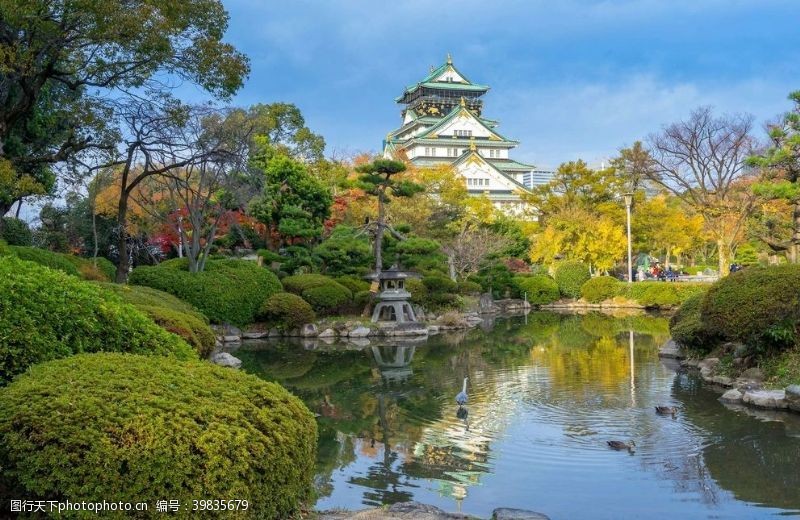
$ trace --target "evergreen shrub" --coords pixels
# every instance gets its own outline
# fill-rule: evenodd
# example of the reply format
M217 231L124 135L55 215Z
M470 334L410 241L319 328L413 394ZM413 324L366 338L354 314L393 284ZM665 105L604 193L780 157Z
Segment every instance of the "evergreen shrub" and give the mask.
M332 314L345 308L352 302L352 293L342 285L335 283L311 287L302 292L302 298L309 303L314 310L322 314Z
M174 356L180 359L196 358L190 346L177 336L166 332L145 315L113 294L94 284L88 283L58 271L12 257L1 257L0 262L0 385L33 364L84 352L113 351Z
M729 341L738 341L759 349L784 349L799 343L798 330L800 326L800 265L788 264L778 266L762 267L752 266L728 276L712 285L702 303L701 320L704 328L710 335Z
M481 284L467 280L458 282L457 291L460 295L476 296L480 294L482 290Z
M703 325L701 317L701 312L703 301L706 295L702 292L691 296L686 299L670 319L669 324L669 328L672 339L680 345L686 348L699 353L704 354L710 351L713 347L712 337Z
M0 224L0 239L5 240L8 245L21 246L32 246L32 233L26 221L11 217L2 217Z
M35 247L25 246L9 246L9 250L18 258L36 263L43 266L58 270L71 275L79 277L80 273L75 261L71 260L69 255Z
M0 392L0 462L8 495L44 500L148 502L151 506L167 497L187 503L203 498L248 500L247 518L294 518L311 493L317 438L315 419L303 403L280 386L245 373L199 361L181 362L165 358L108 353L79 355L35 366ZM194 511L190 508L175 515L181 518L219 518L219 511ZM128 518L125 512L103 516Z
M678 306L689 297L695 294L703 293L709 288L709 284L682 282L663 282L653 281L647 282L622 283L618 284L619 290L619 296L632 300L643 306L653 308L670 308Z
M561 294L566 297L575 299L580 297L582 285L591 278L588 265L581 262L571 261L567 261L558 265L555 272L555 280L559 288Z
M620 282L616 279L610 276L598 276L590 279L581 286L581 297L591 303L599 303L605 300L610 299L618 295L620 291Z
M519 293L523 295L527 294L528 301L533 305L541 305L551 303L559 299L560 293L557 283L550 277L546 275L535 275L533 276L516 276L513 280Z
M305 324L314 322L315 318L315 314L310 304L301 297L291 293L281 292L273 295L264 302L260 314L260 318L283 331L297 328Z
M213 323L223 324L227 323L241 326L254 322L264 302L272 295L281 291L281 284L276 275L267 269L261 268L254 262L243 260L207 260L204 272L189 273L187 259L175 259L164 262L157 266L140 266L133 270L130 277L130 284L143 285L170 293L191 304L199 310Z

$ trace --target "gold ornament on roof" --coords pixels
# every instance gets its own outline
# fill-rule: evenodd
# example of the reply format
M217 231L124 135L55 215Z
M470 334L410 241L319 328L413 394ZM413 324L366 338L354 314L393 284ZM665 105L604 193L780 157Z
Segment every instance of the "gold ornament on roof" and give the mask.
M461 96L460 101L461 108L462 107L466 107L466 100L464 96Z
M477 148L474 138L471 138L469 147L470 151L474 152L478 149Z
M452 58L450 53L448 51L446 61L448 65L452 65Z

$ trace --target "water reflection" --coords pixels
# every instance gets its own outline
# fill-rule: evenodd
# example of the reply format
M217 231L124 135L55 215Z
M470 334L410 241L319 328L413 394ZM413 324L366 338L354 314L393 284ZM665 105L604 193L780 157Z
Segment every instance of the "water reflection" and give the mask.
M705 518L711 515L752 518L800 508L796 464L800 457L800 440L788 433L797 430L796 422L767 422L721 406L716 395L699 387L693 379L659 363L656 347L668 338L666 319L643 315L616 317L594 314L581 316L534 312L522 320L497 320L489 333L479 329L408 343L308 345L282 341L246 346L238 352L247 370L286 385L319 414L320 440L317 480L320 507L358 507L413 499L488 517L494 505L542 510L553 517L596 518L681 515L687 518ZM605 441L636 439L637 450L634 456L609 450ZM465 377L469 378L469 406L460 410L453 400ZM654 405L679 406L677 419L655 415Z

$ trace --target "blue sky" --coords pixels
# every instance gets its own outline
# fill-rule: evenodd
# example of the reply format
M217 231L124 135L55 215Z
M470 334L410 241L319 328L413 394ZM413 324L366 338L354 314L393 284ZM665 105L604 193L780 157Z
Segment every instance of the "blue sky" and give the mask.
M549 0L370 1L298 0L280 2L259 0L223 0L231 18L227 39L250 57L253 73L234 101L237 105L288 101L300 106L310 127L326 137L328 153L342 154L378 150L384 134L399 125L399 107L393 100L405 85L418 81L450 51L457 67L472 80L493 87L485 99L485 116L499 120L502 134L520 141L515 157L544 167L579 158L595 163L613 155L617 149L687 115L694 106L711 105L724 112L749 112L761 123L788 109L787 93L800 88L800 0L619 0L615 1Z

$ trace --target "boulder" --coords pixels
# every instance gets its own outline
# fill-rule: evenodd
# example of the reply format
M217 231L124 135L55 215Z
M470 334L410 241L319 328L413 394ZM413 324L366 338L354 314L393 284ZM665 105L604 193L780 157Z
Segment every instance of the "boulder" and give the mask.
M685 358L685 355L681 351L680 347L673 341L675 340L669 339L665 344L660 347L659 351L658 356L662 358L681 359Z
M299 332L301 337L314 337L318 336L318 330L316 325L312 323L308 323L310 324L305 324L301 326Z
M223 344L224 343L237 343L241 341L241 336L237 335L226 335L222 337Z
M784 409L788 408L788 404L786 398L784 390L751 390L745 392L743 398L744 403L763 408L776 409Z
M242 366L242 361L234 356L226 352L218 352L211 355L210 361L220 366L238 369Z
M733 389L726 391L718 400L728 403L741 403L743 398L743 393L738 389Z
M754 367L746 370L741 373L739 377L742 379L745 379L757 381L763 381L764 378L763 373L760 368Z
M331 338L336 337L336 332L331 328L326 328L325 330L321 331L318 335L318 337L323 338Z
M785 398L788 406L791 410L795 411L800 412L800 385L791 385L785 389Z
M735 382L732 378L726 376L716 375L709 378L708 381L715 384L725 387L730 387L734 386Z
M498 508L493 511L492 520L549 520L549 517L540 513L522 509L504 508Z
M427 330L428 328L428 334L431 335L439 334L440 330L438 325L428 325Z
M348 332L347 336L351 338L363 338L369 335L372 329L362 326L357 326L356 328L352 329Z
M269 331L263 331L251 330L249 331L245 331L241 334L243 339L261 339L265 338L269 336Z
M272 338L276 337L280 337L283 335L281 331L276 328L271 328L268 333L268 337Z

